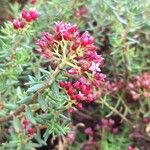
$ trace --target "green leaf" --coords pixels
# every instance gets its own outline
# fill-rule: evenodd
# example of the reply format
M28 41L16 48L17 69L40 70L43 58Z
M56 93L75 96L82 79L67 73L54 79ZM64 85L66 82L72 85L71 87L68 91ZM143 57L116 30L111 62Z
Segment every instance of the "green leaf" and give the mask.
M41 95L38 96L38 101L41 109L44 111L46 111L47 107L46 100L45 102L45 97Z
M47 129L43 135L45 143L47 141L49 137L49 136L51 133L49 129Z
M28 106L27 105L25 114L28 119L29 119L32 124L36 125L36 121L33 116L33 114L30 107Z
M6 108L10 110L16 110L18 107L18 105L9 103L5 103L4 106Z
M59 98L59 94L60 96L59 92L59 88L57 83L55 81L51 86L52 93L52 97L53 95L56 99Z
M31 87L27 90L27 92L32 93L33 93L42 88L44 84L42 83L43 84L39 83L41 84L37 84Z
M43 119L48 119L52 118L52 114L43 114L38 116Z
M29 96L25 97L16 103L20 104L24 104L28 102L32 99L32 96Z
M19 133L20 129L21 124L20 126L20 120L18 118L14 117L13 122L13 126L16 132Z

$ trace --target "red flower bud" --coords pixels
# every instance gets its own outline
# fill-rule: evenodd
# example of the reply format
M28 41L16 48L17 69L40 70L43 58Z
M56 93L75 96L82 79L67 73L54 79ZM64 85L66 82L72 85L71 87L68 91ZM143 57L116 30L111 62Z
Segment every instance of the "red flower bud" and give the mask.
M20 28L24 28L25 24L25 22L24 21L20 21Z
M20 26L18 21L17 20L13 20L12 24L13 24L14 29L17 29L15 30L19 29Z
M31 22L32 18L30 14L28 13L27 12L26 18L25 18L27 22Z
M32 127L31 127L27 130L28 134L33 135L34 133L34 131Z
M63 88L65 87L65 82L64 81L60 81L59 84L60 87Z
M143 118L143 123L148 124L150 121L150 119L146 117Z
M26 127L30 122L29 119L25 118L27 119L24 119L23 123Z

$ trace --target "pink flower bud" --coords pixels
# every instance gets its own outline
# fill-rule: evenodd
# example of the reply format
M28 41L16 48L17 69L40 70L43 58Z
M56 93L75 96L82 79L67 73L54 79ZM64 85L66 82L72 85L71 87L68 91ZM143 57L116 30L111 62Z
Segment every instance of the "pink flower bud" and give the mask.
M81 100L81 96L82 95L78 94L74 97L79 101Z
M88 42L89 45L93 43L94 42L94 38L93 37L89 37Z
M28 13L26 9L23 9L21 13L22 17L22 18L26 19Z
M74 142L76 137L75 132L71 131L73 132L68 133L67 138L68 142L70 143Z
M82 103L79 103L76 105L77 109L82 110L83 106Z
M134 150L131 145L130 147L129 145L128 150Z
M109 123L108 119L104 118L102 120L101 118L102 125L106 127L108 127Z
M67 31L63 33L63 36L64 40L69 40L70 36L68 32Z
M74 26L70 26L72 27L68 29L68 32L72 34L73 33L77 30L77 26L76 25L72 25Z
M15 30L19 29L20 26L18 21L17 20L13 20L12 24L13 24L14 29L17 29Z
M143 123L148 124L150 121L150 119L146 117L143 118Z
M74 111L74 109L73 108L69 108L68 111L68 113L73 113Z
M36 10L32 9L29 11L29 15L30 14L32 20L36 20L38 17L38 12Z
M73 75L77 74L77 69L75 68L70 68L72 69L68 70L68 73L72 75Z
M119 133L119 128L112 128L112 133L116 135L117 134Z
M25 24L25 22L24 21L20 21L20 28L24 28Z
M66 82L65 85L66 90L69 90L71 87L71 83L70 82Z
M81 43L83 46L87 46L89 41L88 37L85 37L81 39Z
M74 88L79 89L80 87L80 83L81 82L77 81L73 84Z
M111 119L108 119L108 124L109 126L113 126L115 123L115 121Z
M23 123L26 127L30 122L29 119L25 118L27 119L24 119Z
M85 129L84 132L89 136L93 136L93 131L91 127L89 127Z

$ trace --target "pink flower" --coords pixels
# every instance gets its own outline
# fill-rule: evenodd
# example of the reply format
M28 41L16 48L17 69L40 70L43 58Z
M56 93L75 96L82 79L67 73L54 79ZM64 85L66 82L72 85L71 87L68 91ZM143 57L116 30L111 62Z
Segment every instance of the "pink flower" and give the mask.
M81 45L86 47L87 46L93 44L94 39L92 38L94 37L89 36L89 33L87 31L83 33L80 39Z
M104 81L104 80L106 77L107 76L101 73L95 73L94 75L95 79L102 81Z
M68 142L71 143L75 141L76 135L74 131L72 131L68 133L67 138Z
M84 132L89 136L93 136L93 131L91 127L89 127L85 129Z
M97 73L95 72L100 72L102 70L99 68L100 64L98 61L98 63L92 62L91 66L90 66L89 70L92 71L93 74Z
M36 20L37 19L39 15L37 11L34 9L30 9L29 13L31 17L32 20Z
M79 101L83 99L84 95L85 94L80 93L82 92L80 90L79 92L76 96L76 99L79 100Z

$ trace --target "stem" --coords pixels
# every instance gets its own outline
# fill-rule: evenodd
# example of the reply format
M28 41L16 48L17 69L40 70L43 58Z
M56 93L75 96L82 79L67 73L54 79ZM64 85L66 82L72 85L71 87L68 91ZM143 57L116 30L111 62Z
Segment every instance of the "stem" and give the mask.
M132 126L133 126L133 123L129 120L116 109L110 105L105 101L103 101L103 104L111 110L117 114L124 120Z
M5 123L10 120L14 118L12 117L19 115L23 110L24 112L25 107L25 104L24 104L20 106L16 111L9 115L5 117L1 117L0 120L0 124Z
M15 42L13 46L12 46L14 51L11 55L9 61L10 63L14 58L14 56L16 52L16 50L19 45L22 41L26 32L30 27L30 25L28 25L27 28L26 28L23 30L22 31L18 37L17 41L16 39L16 44Z
M103 104L113 112L117 114L118 115L129 124L132 126L134 126L132 122L129 120L116 109L110 105L104 100L101 99L101 101L99 103Z
M122 50L122 55L123 63L125 67L125 75L126 81L128 79L130 72L128 65L127 58L126 54L127 48L126 42L128 34L130 30L130 26L131 26L129 22L125 30L122 35L121 40L121 44L123 45Z

